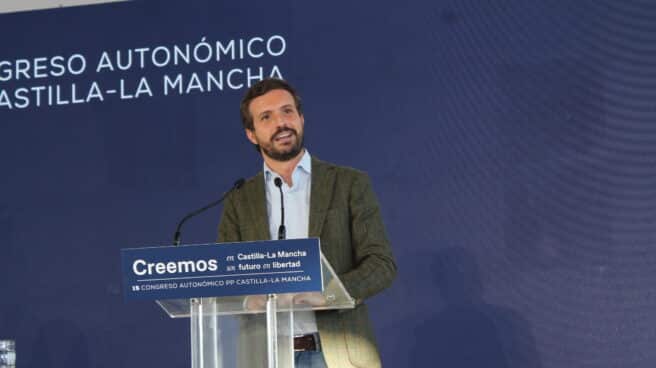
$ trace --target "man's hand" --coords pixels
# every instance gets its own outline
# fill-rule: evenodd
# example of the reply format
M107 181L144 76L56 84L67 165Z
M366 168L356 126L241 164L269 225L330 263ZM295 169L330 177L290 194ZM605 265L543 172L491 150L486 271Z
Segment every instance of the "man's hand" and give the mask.
M247 311L262 311L266 309L267 295L252 295L246 297L244 305ZM296 294L277 294L276 298L278 307L288 307L295 302L294 295Z
M256 311L265 309L266 305L266 295L251 295L246 297L244 305L246 310L251 311Z
M326 299L322 293L316 292L302 292L304 293L299 293L294 296L293 300L294 304L306 304L312 306L322 306L326 304Z

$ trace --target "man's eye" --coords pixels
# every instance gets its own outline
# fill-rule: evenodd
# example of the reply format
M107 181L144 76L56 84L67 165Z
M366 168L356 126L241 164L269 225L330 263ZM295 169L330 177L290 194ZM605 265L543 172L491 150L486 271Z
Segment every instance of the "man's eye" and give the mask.
M261 115L261 120L267 120L269 119L269 115L263 115L262 117Z

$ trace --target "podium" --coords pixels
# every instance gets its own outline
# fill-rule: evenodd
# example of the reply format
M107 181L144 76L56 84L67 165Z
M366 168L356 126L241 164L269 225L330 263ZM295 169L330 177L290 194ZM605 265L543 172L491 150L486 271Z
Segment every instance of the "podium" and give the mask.
M192 368L294 368L294 315L299 312L344 309L351 309L355 307L355 301L348 293L325 257L321 254L321 272L324 286L322 292L274 294L256 294L244 296L212 297L185 299L157 300L158 305L172 318L190 318Z

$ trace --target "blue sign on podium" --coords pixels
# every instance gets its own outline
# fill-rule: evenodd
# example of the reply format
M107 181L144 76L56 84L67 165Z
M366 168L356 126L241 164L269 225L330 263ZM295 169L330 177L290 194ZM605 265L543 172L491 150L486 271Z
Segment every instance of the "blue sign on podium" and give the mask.
M216 297L263 294L323 291L320 249L320 242L317 238L283 240L174 246L121 249L123 277L124 300L136 300L177 299L197 297Z

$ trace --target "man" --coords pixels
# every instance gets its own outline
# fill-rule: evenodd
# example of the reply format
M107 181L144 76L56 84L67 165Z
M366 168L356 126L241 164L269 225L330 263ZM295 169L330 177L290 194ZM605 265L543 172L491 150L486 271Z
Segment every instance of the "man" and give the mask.
M264 161L263 170L227 197L219 228L219 241L226 242L277 239L280 222L280 196L273 180L280 177L285 198L287 238L320 237L322 251L358 305L353 310L294 313L295 347L306 351L295 352L296 366L341 368L354 367L381 367L381 362L370 325L367 309L364 300L389 286L396 274L396 267L384 229L378 205L367 175L354 169L336 166L311 157L303 145L304 123L300 97L287 82L276 79L266 79L252 86L247 92L241 103L241 116L247 138L260 152Z

